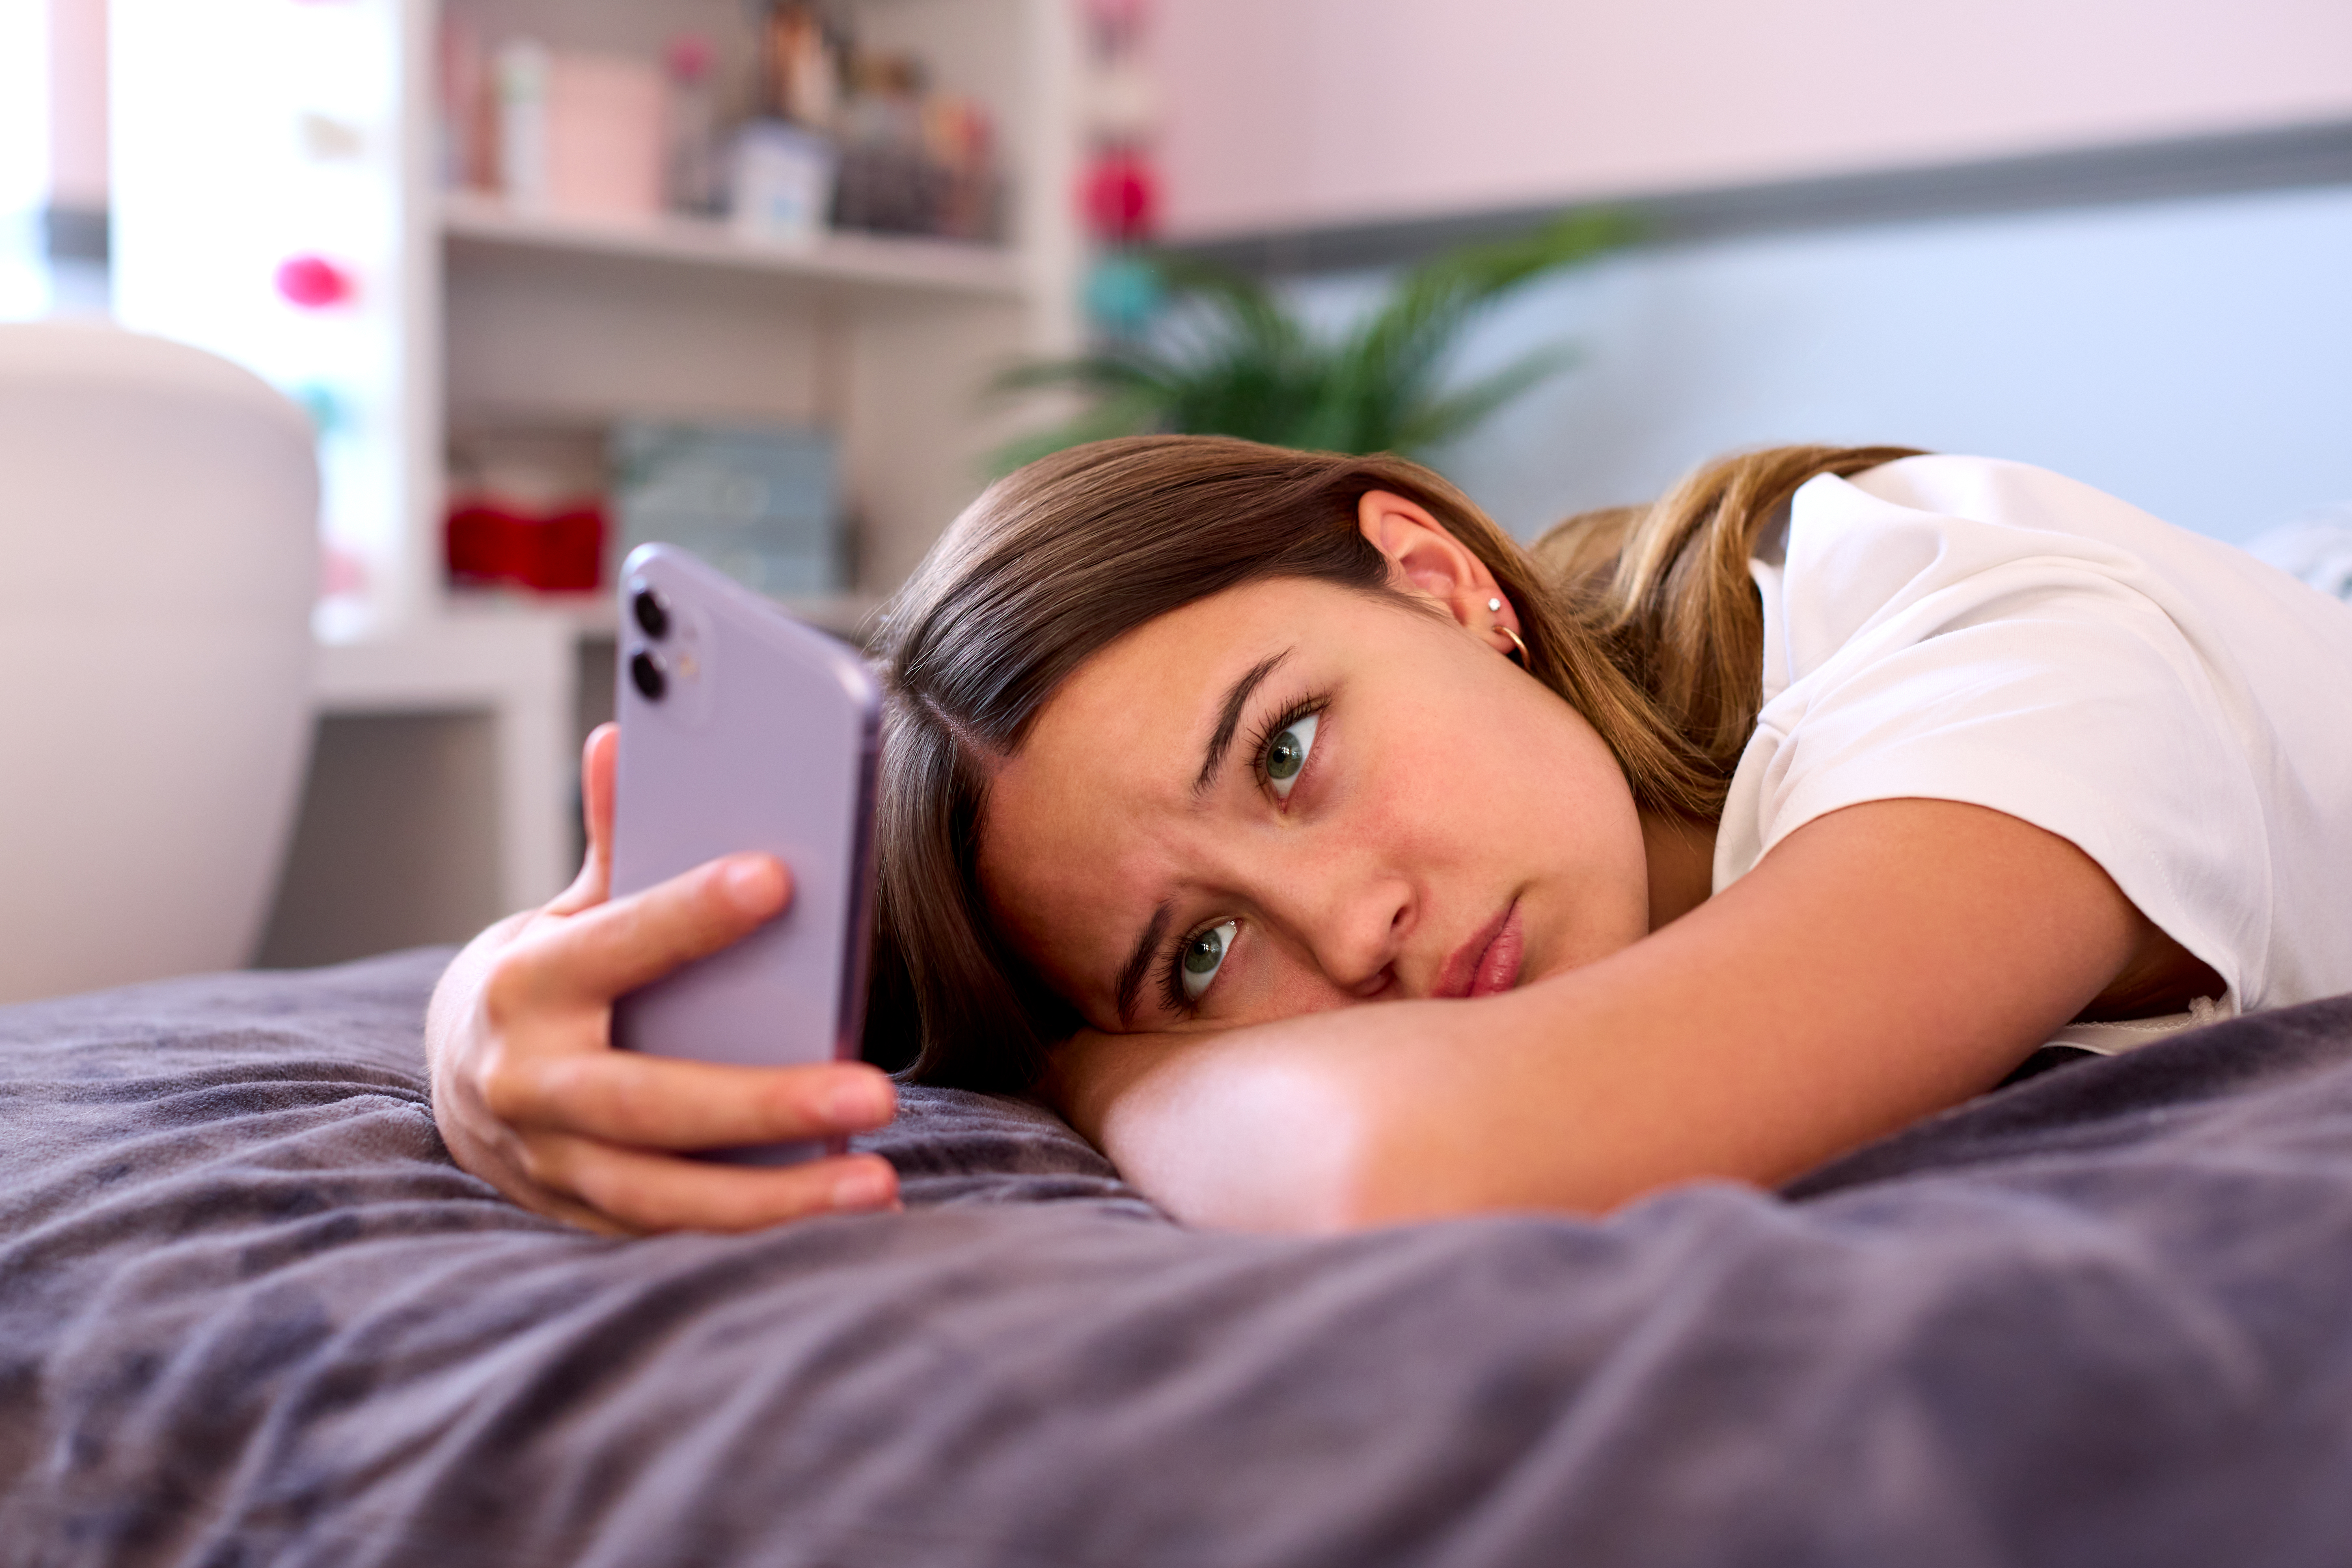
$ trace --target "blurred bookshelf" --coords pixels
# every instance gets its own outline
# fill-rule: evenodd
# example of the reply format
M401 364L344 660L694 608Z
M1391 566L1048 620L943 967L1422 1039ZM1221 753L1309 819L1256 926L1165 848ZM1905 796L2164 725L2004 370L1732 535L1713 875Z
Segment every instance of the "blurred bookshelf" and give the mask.
M540 254L552 262L567 257L622 258L684 269L716 268L761 274L887 299L901 292L1019 300L1027 288L1021 258L1004 247L982 243L835 232L800 244L747 238L719 219L667 215L648 219L518 211L498 197L474 193L450 193L442 199L442 232L449 247L499 247Z
M328 594L318 618L321 714L490 715L499 737L501 907L540 902L568 878L578 738L611 685L612 583L589 595L452 588L444 559L445 518L463 454L477 445L520 437L603 459L609 434L632 422L824 430L837 454L845 577L837 592L785 600L793 614L851 638L985 480L986 455L1015 431L981 396L992 373L1015 357L1075 349L1084 244L1071 201L1080 142L1081 16L1076 0L844 0L860 45L925 59L933 87L988 108L1003 180L999 242L832 230L789 240L759 237L712 216L608 216L478 190L450 175L440 88L453 22L489 40L527 33L553 49L656 59L684 31L709 36L724 68L740 73L757 48L742 0L345 0L330 7L263 0L113 0L114 285L124 324L190 342L247 364L312 408L320 422ZM307 305L289 289L289 265L311 266L330 289Z

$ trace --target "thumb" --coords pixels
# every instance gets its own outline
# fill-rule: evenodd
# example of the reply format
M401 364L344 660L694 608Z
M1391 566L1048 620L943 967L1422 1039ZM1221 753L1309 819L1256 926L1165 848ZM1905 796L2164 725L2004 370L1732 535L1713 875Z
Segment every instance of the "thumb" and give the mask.
M571 914L603 902L609 897L618 731L617 724L607 722L593 729L583 746L582 767L583 809L588 841L586 856L574 882L547 907L551 913Z

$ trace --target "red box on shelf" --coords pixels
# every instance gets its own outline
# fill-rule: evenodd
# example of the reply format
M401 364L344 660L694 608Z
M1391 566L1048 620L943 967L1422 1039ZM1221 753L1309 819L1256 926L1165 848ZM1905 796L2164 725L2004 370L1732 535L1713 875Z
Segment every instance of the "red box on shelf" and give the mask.
M458 585L514 585L546 591L591 591L600 587L607 523L602 503L583 502L544 514L527 512L496 500L475 499L455 504L446 520L445 542L450 581Z

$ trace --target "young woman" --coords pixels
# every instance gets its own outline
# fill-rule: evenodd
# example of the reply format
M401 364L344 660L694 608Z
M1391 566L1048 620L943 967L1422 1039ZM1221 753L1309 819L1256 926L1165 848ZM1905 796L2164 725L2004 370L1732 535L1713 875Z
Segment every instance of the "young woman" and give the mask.
M1187 1220L1268 1228L1329 1228L1508 1206L1602 1210L1664 1184L1701 1176L1770 1183L1996 1084L2048 1040L2113 1051L2200 1020L2352 990L2352 611L2219 544L2041 469L1885 449L1780 448L1715 463L1653 506L1573 519L1529 553L1436 475L1400 459L1300 453L1211 437L1141 437L1074 448L1001 480L960 518L887 613L882 641L892 696L878 828L881 918L870 1037L924 1080L1044 1094L1150 1194ZM772 860L723 862L629 900L605 900L612 748L600 734L585 763L593 849L579 883L551 906L485 932L444 979L429 1026L439 1119L457 1158L525 1204L607 1228L729 1227L894 1201L887 1167L867 1156L758 1172L682 1160L675 1151L876 1126L891 1113L887 1081L858 1064L765 1072L635 1058L607 1048L610 998L739 936L782 907L789 879Z

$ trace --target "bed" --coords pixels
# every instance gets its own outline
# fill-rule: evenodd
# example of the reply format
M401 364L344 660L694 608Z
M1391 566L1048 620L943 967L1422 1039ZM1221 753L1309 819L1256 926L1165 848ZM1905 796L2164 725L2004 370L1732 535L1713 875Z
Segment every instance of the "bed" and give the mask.
M326 971L209 976L0 1010L0 1563L30 1564L837 1565L1892 1564L2339 1564L2352 1555L2352 998L2238 1021L2032 1078L1812 1173L1781 1194L1706 1184L1660 1194L1602 1222L1507 1215L1316 1241L1193 1233L1170 1223L1051 1115L1017 1101L919 1089L876 1146L903 1173L907 1214L821 1220L741 1237L593 1238L520 1212L450 1163L433 1129L418 1042L423 1004L446 952L416 952Z

